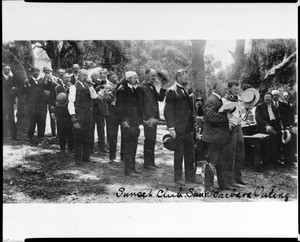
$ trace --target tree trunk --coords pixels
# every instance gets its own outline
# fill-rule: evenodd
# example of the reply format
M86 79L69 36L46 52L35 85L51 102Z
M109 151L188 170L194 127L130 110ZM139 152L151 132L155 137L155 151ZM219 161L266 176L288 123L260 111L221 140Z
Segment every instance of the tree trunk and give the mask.
M244 55L245 49L245 40L243 39L238 39L236 42L236 46L235 51L234 53L230 51L229 52L232 56L234 60L234 63L232 72L230 76L229 75L230 80L239 80L241 76L241 73L243 69L245 62L245 53Z
M191 40L192 46L192 56L191 73L191 77L192 83L191 87L193 91L193 92L196 96L197 97L201 96L202 97L204 101L203 103L205 103L207 97L206 96L205 76L204 67L204 55L206 43L206 40Z

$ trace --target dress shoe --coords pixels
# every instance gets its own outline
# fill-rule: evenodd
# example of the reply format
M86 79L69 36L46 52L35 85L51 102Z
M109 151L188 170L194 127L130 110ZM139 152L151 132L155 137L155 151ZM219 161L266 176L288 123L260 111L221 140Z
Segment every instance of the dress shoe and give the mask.
M116 163L114 159L110 159L109 164L113 164Z
M134 169L134 173L137 174L141 174L141 171Z
M213 187L215 186L206 186L204 187L206 191L213 192L215 188Z
M109 153L109 151L105 148L101 149L99 149L99 152L104 153Z
M133 177L138 177L138 175L136 173L132 172L128 173L125 173L125 175Z
M186 183L191 184L202 184L202 182L197 180L196 178L191 180L186 180Z
M88 159L83 159L82 162L87 163L97 163L95 161Z
M234 181L233 181L229 182L229 184L230 186L236 188L234 187L238 187L238 184Z
M234 182L238 183L236 184L247 185L247 182L246 182L241 179L239 179Z
M155 164L151 165L151 166L157 169L161 169L161 167Z
M176 184L181 186L185 186L185 183L181 180L176 180L175 182Z
M84 163L81 161L75 161L75 164L79 166L82 166Z
M150 165L145 166L143 168L147 170L156 170L156 168Z
M218 189L223 190L233 190L237 188L231 186L228 184L224 184L218 187L220 188Z

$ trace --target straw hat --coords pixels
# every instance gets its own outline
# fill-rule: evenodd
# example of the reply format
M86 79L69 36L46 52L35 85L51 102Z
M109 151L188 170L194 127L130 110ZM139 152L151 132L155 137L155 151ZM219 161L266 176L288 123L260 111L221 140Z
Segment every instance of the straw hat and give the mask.
M254 88L250 88L241 93L240 97L242 101L242 106L246 107L251 107L255 106L258 101L259 101L260 95L258 91Z

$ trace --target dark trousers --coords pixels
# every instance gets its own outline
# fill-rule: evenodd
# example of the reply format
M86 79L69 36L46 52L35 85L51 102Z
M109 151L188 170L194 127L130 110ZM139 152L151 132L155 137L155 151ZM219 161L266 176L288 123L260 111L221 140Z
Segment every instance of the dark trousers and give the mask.
M232 164L233 171L232 172L231 179L234 180L240 180L241 178L241 171L244 164L245 158L244 143L243 134L242 130L241 125L236 125L238 126L233 127L231 131L230 132L229 139L227 143L228 150L227 151L227 155L229 160Z
M123 155L125 167L125 174L127 175L135 170L135 160L138 142L138 139L140 132L139 126L134 126L127 128L121 127L122 132L122 136L124 140L123 145L124 152Z
M115 159L116 157L117 141L119 125L117 118L114 114L110 114L106 119L107 137L107 138L109 145L109 158L111 159ZM112 112L111 110L110 112Z
M74 148L75 162L79 162L81 161L88 160L90 156L90 139L92 120L92 112L91 108L76 108L76 117L81 127L81 129L77 130L78 129L73 129L74 139Z
M50 106L48 103L47 107L49 112L50 117L50 121L51 131L52 135L56 135L56 124L54 119L52 119L50 114L51 114L50 110Z
M195 177L195 165L194 167L195 159L195 150L193 137L191 133L192 132L186 132L184 133L177 133L177 136L175 140L174 161L174 181L181 180L182 178L182 164L184 159L185 181L190 181L194 179Z
M230 181L232 173L232 163L228 158L228 144L208 143L208 145L207 162L212 164L214 165L216 169L218 182L219 186L222 186L226 184ZM209 166L207 165L205 168L205 173L204 184L206 187L211 186L213 186L214 173L213 172Z
M72 129L72 123L70 119L63 118L57 117L57 130L60 144L60 148L61 150L65 150L67 141L68 143L68 148L69 150L73 150L74 146L74 137Z
M44 137L45 131L46 122L45 115L46 117L45 112L30 112L29 115L30 121L28 133L28 138L32 139L35 131L35 127L37 126L37 137L40 138Z
M17 129L15 121L14 112L14 107L12 103L8 104L3 107L3 124L7 124L8 123L10 131L10 136L11 134L12 139L16 139L17 137ZM3 125L4 131L3 133L6 134L7 132L7 125Z
M144 145L144 167L151 165L155 165L155 157L154 153L156 140L157 130L157 125L152 126L154 127L147 126L149 125L144 125L144 138L145 136Z
M97 125L98 144L99 149L104 149L105 147L105 134L104 130L105 124L105 116L100 113L100 109L98 107L94 107L92 113L91 135L90 133L91 140L91 144L90 146L91 152L92 152L94 148L94 141L95 125Z

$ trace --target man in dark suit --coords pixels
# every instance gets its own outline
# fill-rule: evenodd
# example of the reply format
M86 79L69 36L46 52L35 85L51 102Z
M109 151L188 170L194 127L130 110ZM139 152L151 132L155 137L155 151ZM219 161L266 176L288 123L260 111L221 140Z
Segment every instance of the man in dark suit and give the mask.
M5 65L3 66L2 79L2 84L3 112L3 124L4 124L8 123L9 125L10 133L12 140L17 140L17 130L15 120L14 109L15 99L17 95L17 87L14 79L10 74L11 70L9 65ZM7 130L5 126L4 125L4 133L5 135Z
M99 152L106 153L108 153L108 151L105 147L105 120L109 113L108 107L107 100L110 97L108 96L105 88L106 84L106 76L102 74L102 78L97 71L91 75L92 80L95 84L94 83L94 87L97 92L99 91L104 94L101 97L101 99L97 98L98 99L93 99L92 104L93 102L93 116L92 120L91 139L91 144L90 148L92 154L94 147L94 141L95 125L97 125L98 144Z
M273 160L280 164L284 164L281 160L280 154L281 142L281 130L282 132L281 121L279 111L279 109L273 104L272 99L271 93L265 93L264 96L264 102L258 104L255 113L255 118L257 122L257 128L258 132L269 134L270 134L270 150L272 151L270 155L271 160Z
M230 184L232 172L232 162L229 158L228 153L228 145L227 145L229 137L229 120L226 112L218 112L223 103L221 98L225 96L228 87L227 82L220 80L214 84L214 90L210 96L207 100L205 106L205 119L203 131L203 141L208 142L207 161L208 163L206 164L205 169L204 186L206 190L210 191L214 191L214 172L212 168L211 164L215 166L217 174L218 184L220 190L230 190L234 189Z
M165 96L166 90L163 86L158 93L154 85L159 81L158 79L156 70L152 69L147 69L145 73L145 80L137 87L137 91L139 96L139 99L141 103L143 114L144 138L145 136L144 145L144 169L148 169L152 170L160 167L155 164L155 157L154 152L156 140L157 130L157 122L159 119L159 108L158 101L162 102Z
M127 82L126 82L117 90L116 95L116 109L118 117L121 123L122 136L124 140L123 146L124 152L123 156L124 160L125 168L125 175L134 177L138 177L137 173L139 173L135 167L135 159L140 131L139 126L142 122L142 115L140 103L136 89L138 78L136 72L130 71L125 73Z
M72 85L70 81L70 77L68 73L65 73L62 77L61 83L55 87L54 94L51 98L51 118L57 121L57 130L60 146L61 151L64 155L66 147L66 143L68 142L68 151L73 154L74 142L74 137L72 129L73 125L71 121L71 117L68 110L67 106L68 102L68 95L70 86ZM66 95L58 95L62 93Z
M118 88L125 79L124 79L119 82L117 75L112 71L109 71L107 75L108 82L106 86L109 90L111 90L112 95L110 97L107 101L109 112L109 114L106 119L106 124L107 138L109 145L109 155L110 163L113 163L116 158L117 141L119 125L119 121L117 116L116 107L116 92ZM122 148L122 143L121 146Z
M71 83L73 84L77 83L78 79L79 70L80 68L78 64L73 64L73 74L71 76Z
M289 93L287 92L283 92L283 101L279 101L279 111L282 123L284 129L289 128L290 128L295 125L294 114L293 106L289 100Z
M166 102L164 110L164 116L166 120L167 126L171 136L175 141L174 160L174 180L178 185L182 186L186 185L182 179L182 164L184 159L185 181L188 183L197 183L195 175L195 146L193 138L194 120L194 111L193 104L187 91L187 87L190 81L188 72L184 69L181 69L176 72L176 80L175 84L168 89L166 93Z
M45 133L46 119L45 120L47 109L47 99L50 94L50 90L46 88L48 88L46 84L43 80L38 78L40 71L37 67L32 69L32 74L28 82L26 82L23 91L27 97L27 101L29 113L30 123L27 137L32 141L35 130L37 124L37 138L43 138Z

